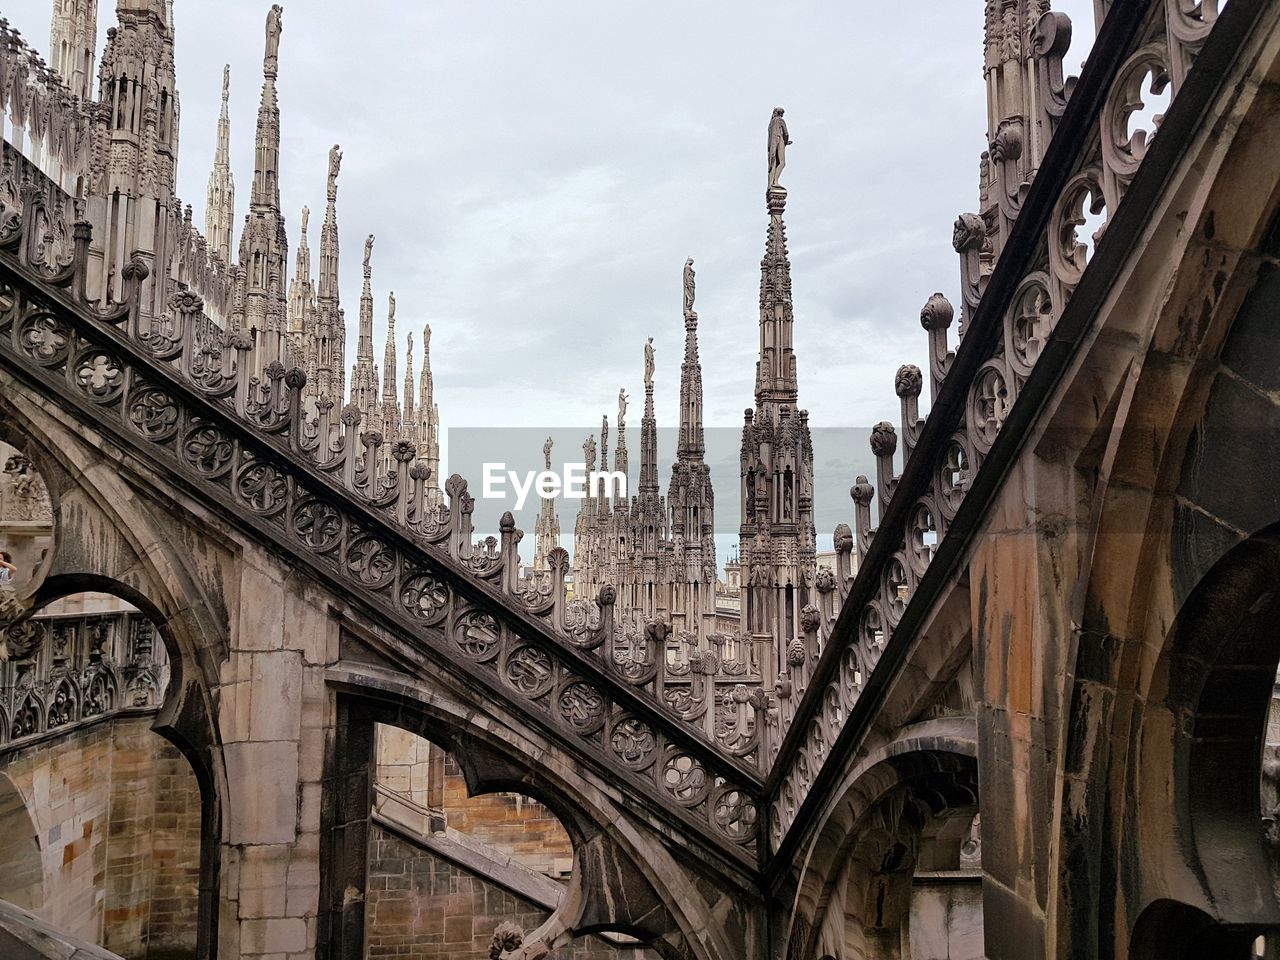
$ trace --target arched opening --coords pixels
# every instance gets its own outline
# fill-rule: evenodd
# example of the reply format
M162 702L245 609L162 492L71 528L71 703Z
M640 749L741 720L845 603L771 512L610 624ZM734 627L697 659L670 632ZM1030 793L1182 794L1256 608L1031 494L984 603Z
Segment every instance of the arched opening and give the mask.
M321 942L328 960L377 960L408 955L425 958L499 955L531 934L577 893L572 882L578 863L575 850L584 839L564 797L513 781L509 773L477 772L490 758L464 738L380 703L340 695L336 737L329 763L333 798L324 812ZM550 957L655 960L663 954L641 945L634 930L590 929Z
M166 645L151 619L135 606L111 594L87 592L58 598L2 633L7 659L0 657L0 898L27 909L58 932L98 945L128 960L193 960L210 956L209 931L199 930L210 892L203 880L206 831L202 786L185 754L154 730L170 683L171 665Z

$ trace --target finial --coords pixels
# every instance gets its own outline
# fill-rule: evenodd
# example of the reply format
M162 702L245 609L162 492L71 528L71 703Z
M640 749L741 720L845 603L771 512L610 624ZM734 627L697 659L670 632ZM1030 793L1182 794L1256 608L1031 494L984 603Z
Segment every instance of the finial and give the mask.
M396 301L394 291L389 292L388 309L388 320L389 324L394 324L396 308Z
M371 266L370 262L374 240L374 235L371 234L366 237L363 264L364 277L368 280L371 276Z
M307 234L309 222L309 208L305 204L302 209L301 220L301 232L304 240Z
M645 366L644 379L647 392L651 391L653 386L653 376L655 367L654 356L653 338L651 335L647 340L645 347Z
M549 435L543 447L545 468L548 472L551 468L551 457L553 445L553 439Z
M224 107L228 104L229 98L229 78L230 68L228 63L224 67L222 90L222 102Z

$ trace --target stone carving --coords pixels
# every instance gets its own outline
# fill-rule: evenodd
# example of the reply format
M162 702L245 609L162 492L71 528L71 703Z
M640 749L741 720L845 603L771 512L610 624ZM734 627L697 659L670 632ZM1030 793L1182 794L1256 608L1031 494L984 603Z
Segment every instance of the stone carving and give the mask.
M653 377L655 369L654 356L653 338L649 337L645 345L644 383L647 389L651 389L653 385Z
M267 14L266 27L266 39L264 59L264 74L269 77L275 77L278 71L279 42L282 29L282 7L278 4L274 4Z
M683 309L685 318L696 317L694 310L695 294L695 272L693 268L694 259L688 258L685 263L683 273Z
M786 123L783 117L784 109L780 107L775 107L769 124L768 135L768 184L770 188L779 186L779 180L786 163L785 157L786 149L791 143Z

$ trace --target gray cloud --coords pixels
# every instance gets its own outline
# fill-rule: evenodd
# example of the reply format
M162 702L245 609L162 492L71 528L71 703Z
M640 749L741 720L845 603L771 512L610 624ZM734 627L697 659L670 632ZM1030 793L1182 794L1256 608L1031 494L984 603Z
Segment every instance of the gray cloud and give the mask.
M656 337L658 422L673 425L682 342L679 271L686 255L696 258L708 426L735 426L752 400L760 258L764 241L765 131L772 106L785 105L794 141L785 175L802 402L816 427L864 426L897 415L891 380L899 363L926 361L918 309L934 289L954 293L959 268L949 242L954 215L976 207L978 162L986 126L982 57L982 3L908 0L888 4L722 0L611 3L363 0L359 3L292 0L285 4L279 87L283 141L281 186L293 260L301 205L321 211L327 150L336 141L345 149L340 191L343 302L348 322L348 365L354 357L363 236L377 234L374 262L379 362L388 290L396 290L400 336L430 321L437 396L444 426L539 426L597 422L625 383L638 416L644 338ZM266 3L261 0L175 0L181 127L180 192L202 224L223 62L232 65L232 150L241 219L249 200ZM7 15L40 48L47 46L48 0L9 0ZM1078 33L1091 34L1089 0L1071 0ZM115 20L110 0L101 0L101 33ZM1088 42L1077 39L1069 63L1082 60Z

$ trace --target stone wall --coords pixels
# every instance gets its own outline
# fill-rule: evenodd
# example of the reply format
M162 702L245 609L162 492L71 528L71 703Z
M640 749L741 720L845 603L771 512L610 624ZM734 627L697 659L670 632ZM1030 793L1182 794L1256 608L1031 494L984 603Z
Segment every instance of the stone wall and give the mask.
M549 913L409 842L380 827L372 826L365 926L368 959L409 958L416 960L475 960L487 959L493 931L503 921L515 922L529 933L545 920ZM581 938L551 955L556 960L601 960L618 957L639 960L648 954L644 951L621 951L599 938Z
M963 879L941 877L934 879L917 877L913 883L910 911L910 944L912 960L984 960L982 888L980 876Z
M174 960L194 956L199 858L200 797L194 776L180 752L150 730L151 715L122 717L81 727L0 757L0 768L22 797L33 823L43 865L42 887L32 902L41 917L68 934L103 945L130 960ZM0 837L0 847L8 847L9 837Z

